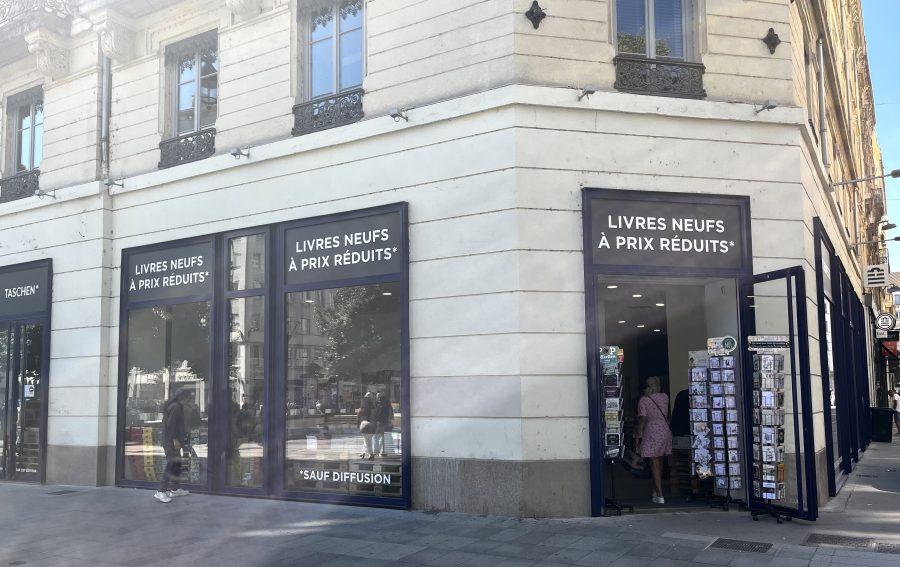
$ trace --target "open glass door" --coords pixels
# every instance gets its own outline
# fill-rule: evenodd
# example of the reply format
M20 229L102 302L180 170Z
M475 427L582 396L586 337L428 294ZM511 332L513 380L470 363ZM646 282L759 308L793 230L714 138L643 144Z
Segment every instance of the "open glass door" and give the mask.
M748 277L742 280L741 291L742 315L742 343L744 350L745 375L753 378L744 382L745 415L749 417L745 434L748 469L750 509L757 514L769 512L780 517L815 520L818 512L809 361L805 278L801 266Z
M0 479L7 479L8 461L8 448L9 444L7 436L9 431L7 417L9 413L11 391L9 384L11 354L10 350L12 333L9 324L1 324L0 329Z

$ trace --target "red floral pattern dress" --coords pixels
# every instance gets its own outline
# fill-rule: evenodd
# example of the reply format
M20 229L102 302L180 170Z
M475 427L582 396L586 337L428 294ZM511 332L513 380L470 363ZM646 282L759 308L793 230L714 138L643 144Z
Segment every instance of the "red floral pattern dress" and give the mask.
M672 454L672 437L667 418L667 413L669 409L669 399L667 394L658 392L649 397L645 396L639 400L638 409L639 416L645 418L643 433L640 448L640 455L645 458L666 456Z

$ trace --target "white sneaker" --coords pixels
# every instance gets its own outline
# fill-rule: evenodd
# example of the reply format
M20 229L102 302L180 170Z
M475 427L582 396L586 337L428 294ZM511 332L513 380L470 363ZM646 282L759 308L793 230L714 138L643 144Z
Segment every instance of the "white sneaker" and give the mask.
M154 498L159 501L163 503L167 503L171 502L171 498L168 493L159 491L158 491L154 493Z
M168 491L168 496L171 498L186 496L190 494L190 492L184 489L180 488L179 489L172 491Z

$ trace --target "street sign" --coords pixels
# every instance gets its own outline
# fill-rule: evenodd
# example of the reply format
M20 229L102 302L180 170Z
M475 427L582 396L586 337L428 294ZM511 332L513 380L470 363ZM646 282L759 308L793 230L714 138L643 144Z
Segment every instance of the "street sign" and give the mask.
M888 273L888 264L867 265L864 272L865 282L865 287L884 287L888 285L887 279Z
M886 313L879 315L876 321L876 328L884 330L889 330L893 329L896 323L896 320L893 315Z

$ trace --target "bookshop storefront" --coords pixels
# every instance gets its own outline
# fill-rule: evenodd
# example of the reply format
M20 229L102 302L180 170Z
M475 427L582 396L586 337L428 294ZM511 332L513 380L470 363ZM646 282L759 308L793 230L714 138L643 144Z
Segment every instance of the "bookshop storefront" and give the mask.
M43 482L46 475L47 418L48 406L52 264L50 259L0 268L0 480Z
M122 486L155 487L161 481L172 433L163 423L167 405L177 403L183 407L182 481L190 490L407 508L410 502L409 465L408 261L406 204L399 204L123 250L122 256L117 481Z
M587 339L590 421L592 514L597 515L640 507L661 509L718 502L724 506L739 505L784 516L814 519L816 512L815 472L811 428L805 426L811 418L804 273L799 267L754 276L752 272L749 197L736 196L588 189L583 193ZM669 422L673 440L671 456L654 461L654 456L670 452L646 418L654 411ZM663 478L662 502L656 499L655 466Z

